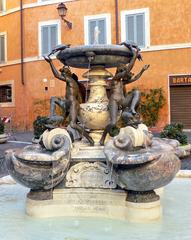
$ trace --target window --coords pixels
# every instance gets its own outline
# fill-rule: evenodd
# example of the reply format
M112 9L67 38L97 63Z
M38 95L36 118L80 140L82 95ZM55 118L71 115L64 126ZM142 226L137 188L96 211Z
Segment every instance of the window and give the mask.
M54 47L61 43L60 25L60 21L52 21L48 22L44 22L40 23L39 27L40 35L39 43L40 49L40 55L46 55L50 53Z
M0 63L4 63L6 60L6 34L4 33L0 33Z
M5 0L0 0L0 13L4 11L5 11Z
M14 104L14 81L2 81L4 82L0 82L0 106L3 107L13 106Z
M111 42L111 19L110 14L105 14L101 15L91 16L86 16L84 17L85 35L85 44L110 44Z
M149 33L150 29L149 22L149 10L147 9L136 9L138 10L123 11L121 14L121 24L122 28L121 33L121 40L124 41L132 41L136 43L139 47L144 48L148 47L150 44L150 39Z
M11 84L7 84L9 85L0 85L0 103L12 102L12 88Z

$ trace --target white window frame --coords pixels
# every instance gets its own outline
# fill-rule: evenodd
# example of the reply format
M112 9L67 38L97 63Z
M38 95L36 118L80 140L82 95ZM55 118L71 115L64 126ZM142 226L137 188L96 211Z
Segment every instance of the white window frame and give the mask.
M43 26L50 25L55 25L55 23L58 27L58 44L61 44L61 21L59 20L49 20L51 21L47 21L39 22L38 25L38 34L39 38L38 36L39 53L39 57L42 58L42 49L41 42L42 38L41 33L41 29Z
M6 11L6 0L2 0L3 4L3 10L1 11L0 9L0 13L2 13Z
M7 62L7 32L0 32L0 36L4 36L5 41L4 45L5 53L5 61L4 62L0 62L0 64L3 64Z
M146 49L150 47L150 19L149 8L141 8L143 9L139 9L129 10L121 11L121 42L127 41L126 40L126 23L125 19L127 15L136 14L138 14L143 13L145 16L145 47L142 49Z
M84 41L85 45L88 45L89 43L89 38L88 29L89 31L88 24L89 20L97 20L105 18L106 20L106 36L107 40L106 44L111 44L111 14L100 14L98 15L84 16Z
M15 93L14 80L8 80L6 81L0 81L0 86L5 85L11 85L12 89L12 102L7 102L1 103L0 101L0 107L14 107L15 105Z

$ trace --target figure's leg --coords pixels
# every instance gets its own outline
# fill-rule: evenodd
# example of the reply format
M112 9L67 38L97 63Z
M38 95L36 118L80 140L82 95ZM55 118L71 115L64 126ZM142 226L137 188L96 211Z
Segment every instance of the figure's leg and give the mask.
M128 125L132 126L136 126L136 124L140 123L140 119L137 119L137 113L136 111L139 105L140 99L140 91L136 90L133 90L127 94L123 103L123 107L122 118L125 124Z
M51 120L56 122L60 122L64 120L68 114L67 100L65 99L60 98L56 97L51 97L50 102L50 118ZM60 107L61 108L63 112L63 116L57 116L56 113L56 105Z
M139 105L141 97L141 94L139 90L134 90L133 92L133 96L130 107L130 110L134 116L135 115L138 113L136 111Z
M77 118L79 111L80 107L79 103L75 100L73 100L71 101L70 112L70 126L75 129L90 142L91 147L92 146L94 145L94 141L93 140L85 130L85 129L78 125L77 122Z
M56 109L56 105L59 105L59 101L60 103L59 99L61 98L55 97L51 97L50 102L50 117L55 116L56 115L55 111Z
M105 139L107 135L108 132L112 137L118 134L119 133L119 129L116 127L118 111L118 104L116 100L111 100L113 101L110 101L109 105L110 119L111 119L109 124L108 124L104 130L104 131L100 140L100 145L104 145Z

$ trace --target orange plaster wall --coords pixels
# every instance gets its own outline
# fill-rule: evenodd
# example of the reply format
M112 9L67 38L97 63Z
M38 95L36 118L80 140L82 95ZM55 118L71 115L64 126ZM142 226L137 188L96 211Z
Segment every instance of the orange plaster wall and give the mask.
M14 0L9 1L11 0L6 0L6 10L12 9L13 8L17 8L20 4L20 0L16 0L12 1Z
M18 65L14 65L12 66L3 67L2 69L2 72L0 74L0 80L6 81L9 80L14 80L15 101L15 105L12 107L1 107L0 105L1 115L2 116L10 116L13 120L13 124L15 128L22 129L24 130L25 129L27 125L26 120L26 113L25 109L26 109L27 100L25 92L25 88L21 85L20 76L20 66Z
M164 0L152 0L154 1L146 0L126 0L128 1L119 0L119 9L124 10L144 8L150 8L150 19L151 45L175 44L180 43L186 43L190 42L191 36L191 14L190 16L191 1L185 0L172 0L168 1Z
M28 98L28 108L30 109L28 115L28 121L30 125L38 115L48 115L49 113L49 100L51 96L60 96L64 97L65 93L65 84L64 82L54 78L48 64L44 61L38 61L34 64L33 62L29 63L26 64L25 72L26 72L25 78L26 80L26 86ZM48 87L48 91L45 91L45 87ZM42 81L46 78L47 82ZM37 104L38 103L40 99L41 103ZM58 70L59 68L57 64Z

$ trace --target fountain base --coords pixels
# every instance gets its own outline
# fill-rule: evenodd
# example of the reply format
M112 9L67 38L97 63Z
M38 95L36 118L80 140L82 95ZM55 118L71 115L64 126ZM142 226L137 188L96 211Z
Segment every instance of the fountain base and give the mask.
M56 188L53 192L53 200L34 200L27 198L26 205L26 213L30 216L39 218L58 217L100 217L104 218L126 220L136 222L147 222L159 220L162 214L160 202L159 200L157 201L146 203L134 203L126 201L127 197L127 192L122 190L100 189L64 188Z

